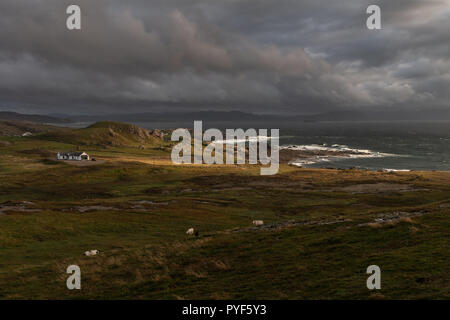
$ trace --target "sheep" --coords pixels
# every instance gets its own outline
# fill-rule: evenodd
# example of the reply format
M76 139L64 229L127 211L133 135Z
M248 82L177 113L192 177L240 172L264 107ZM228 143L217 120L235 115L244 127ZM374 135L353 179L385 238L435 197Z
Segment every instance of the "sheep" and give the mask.
M186 233L188 235L193 235L194 233L194 228L191 228L187 230Z
M252 224L256 226L260 226L264 224L263 220L253 220Z
M98 254L99 254L99 250L89 250L91 251L87 251L83 254L86 256L94 256Z

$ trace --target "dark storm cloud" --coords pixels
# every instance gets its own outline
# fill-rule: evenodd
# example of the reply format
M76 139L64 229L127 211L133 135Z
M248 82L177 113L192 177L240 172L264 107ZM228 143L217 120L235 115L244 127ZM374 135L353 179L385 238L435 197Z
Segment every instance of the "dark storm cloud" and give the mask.
M413 107L448 106L450 78L450 0L399 0L395 1L255 0L224 1L214 0L136 0L132 1L106 0L86 1L46 0L30 2L25 0L1 0L0 8L0 107L27 110L80 113L86 112L151 111L167 108L208 109L243 109L260 112L290 112L295 113L379 106L393 107L409 105ZM69 4L78 4L82 9L82 31L68 31L65 27L66 9ZM366 28L366 9L369 4L379 4L382 9L383 30L371 31Z

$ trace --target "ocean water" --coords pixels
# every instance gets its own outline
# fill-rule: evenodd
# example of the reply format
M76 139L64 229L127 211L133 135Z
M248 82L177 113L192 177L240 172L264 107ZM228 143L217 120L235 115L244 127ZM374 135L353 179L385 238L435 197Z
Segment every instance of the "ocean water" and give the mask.
M222 129L231 128L240 128L244 129L253 128L280 129L280 146L300 146L306 148L343 148L365 150L369 153L366 157L314 159L303 166L319 168L323 167L342 168L349 168L353 167L370 170L392 169L397 170L429 170L450 171L450 121L437 122L317 122L313 123L299 122L283 122L279 123L271 122L203 122L203 129L214 128ZM136 122L136 124L147 129L160 128L193 128L193 122L187 121L185 122Z
M367 122L363 123L351 122L324 122L322 123L302 124L301 128L282 130L280 142L281 145L321 145L325 147L338 148L363 149L369 152L368 157L326 159L330 161L319 161L306 165L309 167L358 168L372 170L388 169L403 170L429 170L450 171L450 122Z

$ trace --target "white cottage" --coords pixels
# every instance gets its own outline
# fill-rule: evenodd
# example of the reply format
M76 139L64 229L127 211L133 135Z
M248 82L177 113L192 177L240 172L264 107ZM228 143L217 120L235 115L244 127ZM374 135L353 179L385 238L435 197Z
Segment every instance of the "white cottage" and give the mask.
M79 161L86 160L90 160L90 158L88 154L84 152L58 152L57 157L58 160L75 160Z

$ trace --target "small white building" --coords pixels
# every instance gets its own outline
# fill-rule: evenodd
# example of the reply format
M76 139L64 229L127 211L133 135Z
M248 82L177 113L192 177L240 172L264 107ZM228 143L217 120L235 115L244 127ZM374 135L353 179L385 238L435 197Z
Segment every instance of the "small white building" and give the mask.
M90 160L90 158L88 154L84 152L58 152L57 157L58 160L74 160L79 161L86 160Z

